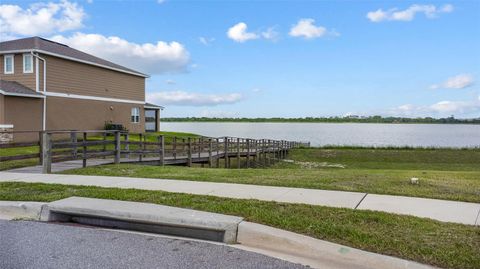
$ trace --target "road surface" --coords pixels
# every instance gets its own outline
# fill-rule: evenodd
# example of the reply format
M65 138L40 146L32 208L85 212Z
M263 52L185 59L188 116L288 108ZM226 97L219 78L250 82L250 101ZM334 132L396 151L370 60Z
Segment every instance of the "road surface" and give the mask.
M53 224L29 221L12 221L0 220L0 269L29 268L41 269L46 268L176 268L305 268L303 266L255 253L241 250L224 245L144 234L101 229L97 228L74 225Z

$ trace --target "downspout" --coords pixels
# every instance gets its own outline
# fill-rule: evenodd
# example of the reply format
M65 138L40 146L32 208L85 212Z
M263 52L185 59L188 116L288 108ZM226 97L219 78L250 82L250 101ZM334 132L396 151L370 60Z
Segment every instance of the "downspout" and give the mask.
M46 60L38 55L38 53L34 53L32 50L31 53L37 59L36 63L38 60L42 60L44 65L43 68L43 92L44 96L43 101L43 112L42 127L42 131L45 131L46 129L46 107L47 109L46 102L46 94L47 90L46 85ZM36 72L37 76L37 88L38 86L38 64L36 64L36 68L37 68Z

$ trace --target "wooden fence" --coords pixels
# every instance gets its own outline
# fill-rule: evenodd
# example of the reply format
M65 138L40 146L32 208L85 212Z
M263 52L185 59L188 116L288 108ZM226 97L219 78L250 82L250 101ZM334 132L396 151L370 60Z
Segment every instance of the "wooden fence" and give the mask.
M196 163L210 167L239 168L255 165L267 166L286 157L290 149L306 146L310 144L292 141L264 139L255 139L231 137L214 138L210 137L183 137L143 134L132 134L120 131L98 131L52 131L40 132L40 142L30 143L14 143L0 145L0 148L11 148L21 146L28 146L39 145L39 153L0 157L0 161L19 160L38 157L45 173L52 173L52 163L75 160L82 160L82 166L86 168L88 160L95 160L106 163L141 163L157 165L184 165L191 166Z

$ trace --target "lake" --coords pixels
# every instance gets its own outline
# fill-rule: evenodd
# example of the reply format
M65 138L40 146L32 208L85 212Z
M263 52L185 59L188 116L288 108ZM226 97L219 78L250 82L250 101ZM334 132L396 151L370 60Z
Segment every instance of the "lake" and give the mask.
M402 146L425 147L480 147L480 125L442 124L385 124L355 123L235 123L213 122L161 122L161 131L189 132L212 137L230 136L260 139L265 138L282 140L309 141L312 146L335 145L380 146Z

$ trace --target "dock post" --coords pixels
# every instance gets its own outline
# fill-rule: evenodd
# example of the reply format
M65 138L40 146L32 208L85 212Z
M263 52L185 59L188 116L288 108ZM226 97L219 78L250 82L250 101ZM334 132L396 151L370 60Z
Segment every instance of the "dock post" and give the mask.
M213 143L211 138L209 138L208 143L209 143L208 148L208 154L209 162L208 160L209 164L208 163L210 169L212 166L213 161L212 156L212 147Z
M174 160L176 160L177 156L177 137L175 136L174 135L173 140L172 146L173 156Z
M259 140L255 139L253 141L253 148L255 151L254 150L255 154L253 156L253 163L256 167L257 161L258 150L257 145L258 147L257 141Z
M251 147L250 142L251 142L250 139L246 139L247 157L246 155L246 167L249 168L250 164L250 145Z
M161 135L158 137L159 149L159 162L161 166L164 166L165 147L164 137L165 136Z
M198 139L198 148L197 146L198 152L198 158L201 158L201 154L203 151L203 143L204 145L203 137L202 137Z
M262 139L261 142L261 153L260 158L262 159L263 165L266 165L266 152L265 139Z
M219 154L219 138L216 138L216 168L219 168L220 163L218 162L220 161Z
M115 134L115 153L114 162L115 164L119 164L120 163L121 149L121 140L120 131L116 131Z
M51 134L46 132L42 132L42 173L46 174L50 174L51 173L52 155L52 151L51 153L52 148L51 141Z
M272 161L272 154L273 150L272 143L270 139L268 139L267 142L267 165L270 166Z
M224 140L224 162L225 160L224 167L226 168L230 168L229 163L229 155L228 157L229 146L228 137L225 137Z
M237 168L240 168L240 138L237 138Z
M192 146L191 139L192 138L188 137L187 142L188 143L187 146L187 166L190 167L191 167L192 163Z

